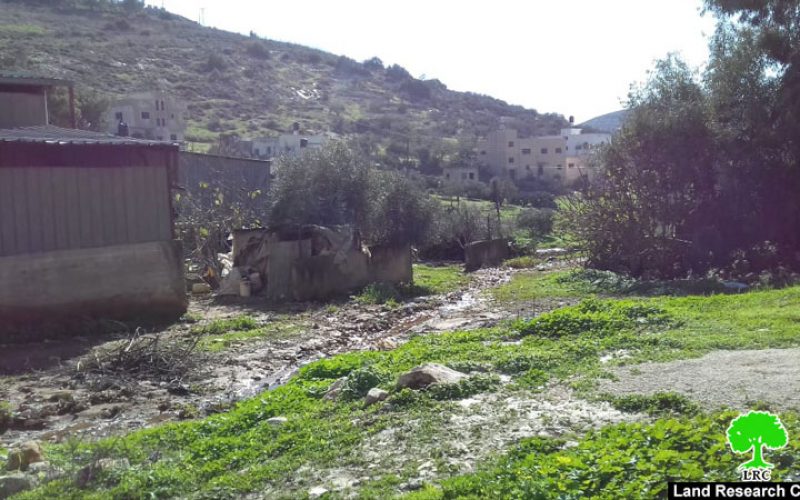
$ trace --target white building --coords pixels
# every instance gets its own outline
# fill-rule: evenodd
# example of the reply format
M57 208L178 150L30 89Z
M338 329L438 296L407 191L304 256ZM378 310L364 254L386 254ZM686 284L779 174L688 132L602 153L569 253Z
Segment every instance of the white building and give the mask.
M265 159L272 159L282 156L297 157L309 150L320 148L328 141L325 135L304 135L296 132L291 134L282 134L277 137L268 137L256 138L252 140L252 149L251 154L254 158Z
M572 127L561 130L559 135L520 138L516 130L510 129L501 129L490 134L485 138L478 141L478 163L489 169L493 175L507 177L516 180L534 177L560 183L570 183L582 178L591 178L597 169L590 163L592 152L600 145L610 141L611 133L584 133L580 128Z
M151 91L131 95L117 99L111 103L107 112L105 121L109 133L120 135L126 134L124 128L121 124L127 125L127 135L133 137L154 140L174 142L183 142L186 128L186 105L163 91Z

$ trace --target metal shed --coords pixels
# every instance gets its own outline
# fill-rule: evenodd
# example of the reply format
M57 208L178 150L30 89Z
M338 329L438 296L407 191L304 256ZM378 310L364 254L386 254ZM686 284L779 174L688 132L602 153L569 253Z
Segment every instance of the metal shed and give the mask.
M142 314L181 314L186 308L181 245L174 240L171 187L176 179L179 147L166 143L123 138L79 130L41 126L0 130L0 316L24 324L47 313L58 316L124 317Z

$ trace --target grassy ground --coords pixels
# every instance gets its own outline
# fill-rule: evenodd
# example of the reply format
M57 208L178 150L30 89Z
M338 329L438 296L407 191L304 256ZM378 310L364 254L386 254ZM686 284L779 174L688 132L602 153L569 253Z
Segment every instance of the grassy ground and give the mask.
M405 284L397 286L383 283L367 285L355 298L356 301L365 304L387 304L391 306L396 306L403 301L417 297L448 293L459 289L469 284L469 278L463 271L462 265L454 265L432 266L423 264L414 264L413 269L414 284Z
M562 274L520 276L497 293L500 299L559 296L585 298L580 304L549 313L532 320L509 323L493 329L417 337L393 351L349 353L310 364L284 386L237 405L232 411L202 420L172 424L97 443L53 447L49 451L53 462L70 470L105 456L128 458L131 467L103 473L81 491L71 479L52 482L21 498L97 498L191 496L223 498L254 490L278 499L299 497L322 480L314 471L345 469L370 471L355 489L361 497L380 498L395 495L398 486L417 473L417 462L398 468L374 467L376 459L364 453L365 443L382 430L396 428L410 421L423 422L415 434L432 434L449 425L447 415L454 410L454 401L472 394L499 391L534 394L547 382L569 383L591 396L591 381L606 375L600 356L624 349L633 357L608 364L696 356L710 350L799 346L800 287L732 295L606 299L589 296L608 292L609 284L578 275ZM663 490L666 479L736 478L737 457L725 448L723 435L732 415L698 413L695 408L666 397L663 401L617 401L619 405L642 409L669 406L677 415L643 423L621 424L579 437L569 447L559 438L525 440L505 456L485 461L477 472L452 478L412 494L416 498L554 497L618 496L649 497ZM428 392L394 391L394 383L400 374L427 361L440 363L473 375L458 386ZM365 408L360 398L374 385L392 392L386 404ZM796 442L782 454L769 455L784 465L781 474L797 470ZM320 397L338 377L347 377L343 400L332 402ZM800 431L796 416L783 415L791 436ZM287 417L284 425L273 425L267 419L278 416ZM501 388L499 375L511 380Z

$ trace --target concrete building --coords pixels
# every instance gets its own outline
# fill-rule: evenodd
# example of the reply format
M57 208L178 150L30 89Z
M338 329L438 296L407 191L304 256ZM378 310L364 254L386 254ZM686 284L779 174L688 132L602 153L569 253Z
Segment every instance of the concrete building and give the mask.
M520 138L514 129L504 129L493 132L485 138L478 141L478 163L490 171L493 176L500 176L518 180L532 177L559 183L571 183L583 177L592 178L596 169L591 163L592 152L600 145L609 141L612 134L604 133L585 133L579 128L571 127L560 130L560 135Z
M0 72L0 129L17 127L44 126L49 124L47 101L48 92L52 87L65 86L69 89L70 110L73 128L75 123L73 83L68 81L64 80Z
M186 128L186 105L163 91L150 91L119 98L111 103L105 117L108 132L117 135L127 135L131 137L158 141L183 142ZM127 132L120 126L121 122L127 125Z
M453 166L449 167L445 167L442 176L444 186L452 188L456 188L464 186L467 182L475 182L479 181L479 170L477 166Z
M267 137L255 138L250 141L251 155L254 158L269 160L282 156L297 157L308 151L322 147L327 141L327 137L323 135L308 135L302 134L297 131L291 134L282 134L276 137Z

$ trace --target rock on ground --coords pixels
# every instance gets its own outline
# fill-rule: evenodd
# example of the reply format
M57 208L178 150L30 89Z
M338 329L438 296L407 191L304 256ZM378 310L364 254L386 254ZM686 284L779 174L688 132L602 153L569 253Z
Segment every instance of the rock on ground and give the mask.
M35 441L27 441L17 448L10 450L9 454L9 458L7 466L7 470L13 471L16 470L26 471L30 464L44 461L44 455L41 449L39 442Z
M456 383L464 379L467 375L439 364L429 363L411 370L400 377L396 385L398 389L406 388L415 389L419 389L438 384L449 384Z
M376 387L369 390L365 398L365 405L368 406L384 400L388 397L389 393L387 391L380 389Z
M0 499L8 498L13 495L33 488L35 485L35 480L30 476L20 473L15 473L0 477Z

